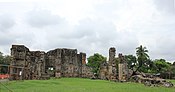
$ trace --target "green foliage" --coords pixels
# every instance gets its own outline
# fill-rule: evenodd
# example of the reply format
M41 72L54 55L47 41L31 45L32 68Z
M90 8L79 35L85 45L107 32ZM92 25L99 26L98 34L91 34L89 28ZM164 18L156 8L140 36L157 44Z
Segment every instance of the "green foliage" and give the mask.
M136 52L137 58L138 66L136 70L137 72L137 70L141 71L145 71L145 68L149 67L150 61L148 53L148 51L145 46L144 48L141 44L140 46L136 48Z
M0 52L0 64L6 64L6 65L10 64L11 58L9 55L5 55L4 57L2 52Z
M145 46L144 48L141 44L139 48L138 46L136 49L137 60L140 67L145 63L146 63L149 58L148 53L147 55L148 51Z
M5 65L9 65L11 60L11 57L8 55L3 56L3 54L4 53L0 52L0 64ZM4 73L3 74L7 73L8 69L9 68L5 66L1 66L0 69L0 73Z
M148 68L142 67L140 67L146 70L149 70L147 71L143 71L142 69L142 72L154 73L155 74L160 73L162 78L173 78L174 77L175 79L175 66L172 64L168 62L164 59L156 59L150 62L150 66Z
M102 62L106 61L106 57L103 56L97 53L93 54L95 55L89 57L88 60L88 61L87 65L91 67L92 67L93 71L92 69L92 72L98 74L100 65Z
M3 64L4 60L3 54L4 53L0 52L0 64Z
M171 75L175 75L175 62L172 63L174 64L172 64L168 62L164 59L160 59L152 60L149 58L148 51L145 46L144 48L141 44L140 46L136 48L136 56L130 55L125 55L125 58L128 64L129 69L132 69L134 71L133 74L134 75L137 71L147 73L171 73Z
M133 70L134 66L137 64L136 57L132 55L126 55L124 56L127 62L128 66L128 68Z
M6 84L8 88L12 89L13 91L14 92L174 92L174 88L156 87L149 87L142 85L144 84L136 83L127 82L123 83L117 82L113 82L102 80L80 79L82 78L62 78L60 79L40 80L33 80L15 81L11 81L7 84ZM7 90L2 86L0 86L0 92L10 92ZM175 81L171 81L174 83L175 83Z
M173 62L173 66L175 66L175 62Z
M155 62L154 63L156 67L157 72L161 72L161 73L165 72L169 70L171 65L169 65L171 64L165 61L167 60L163 59L157 59L153 61Z
M175 66L171 66L170 69L170 71L173 72L171 73L175 75ZM175 79L175 76L174 77Z

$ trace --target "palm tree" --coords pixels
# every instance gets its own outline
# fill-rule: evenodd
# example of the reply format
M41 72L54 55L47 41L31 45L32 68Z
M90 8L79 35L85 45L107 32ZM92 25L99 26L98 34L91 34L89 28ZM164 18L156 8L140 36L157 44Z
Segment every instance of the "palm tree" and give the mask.
M148 51L145 46L144 48L141 44L139 48L138 46L136 49L136 53L139 66L140 67L144 64L147 59L148 61L149 55L147 54L148 52Z
M140 46L136 48L136 52L138 64L138 67L136 69L133 73L133 75L145 64L146 64L149 59L149 55L147 54L148 52L148 51L145 46L144 48L141 44Z

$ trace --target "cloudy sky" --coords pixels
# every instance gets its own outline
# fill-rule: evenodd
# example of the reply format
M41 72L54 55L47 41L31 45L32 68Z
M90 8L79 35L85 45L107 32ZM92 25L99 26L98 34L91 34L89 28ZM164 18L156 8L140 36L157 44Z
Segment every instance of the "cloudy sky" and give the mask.
M96 52L100 53L108 57L108 49L111 47L116 47L117 53L130 54L135 54L135 48L142 44L149 50L149 54L152 59L160 58L164 58L169 61L175 61L175 8L175 4L174 0L24 0L0 0L0 51L6 54L10 54L10 48L12 44L23 44L27 46L31 50L42 50L47 51L52 49L65 47L68 48L77 48L79 51L86 52L88 56L89 56Z

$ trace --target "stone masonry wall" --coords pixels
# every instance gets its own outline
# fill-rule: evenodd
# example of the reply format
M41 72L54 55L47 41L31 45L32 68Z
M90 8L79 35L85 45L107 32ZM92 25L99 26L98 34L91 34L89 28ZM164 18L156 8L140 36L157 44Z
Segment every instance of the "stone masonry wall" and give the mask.
M114 49L113 47L109 49L109 61L108 62L104 62L100 65L100 69L99 78L105 80L103 79L111 80L115 81L117 79L116 68L115 54L116 52L115 47Z
M58 48L58 49L48 51L47 53L40 51L29 51L29 49L23 45L12 45L11 52L12 60L11 65L17 67L12 67L10 70L10 74L11 74L13 79L38 79L42 78L42 75L46 75L47 74L54 77L87 77L89 78L93 76L92 71L91 73L91 68L86 66L86 54L84 53L77 54L77 49ZM20 72L22 72L22 75L20 75Z

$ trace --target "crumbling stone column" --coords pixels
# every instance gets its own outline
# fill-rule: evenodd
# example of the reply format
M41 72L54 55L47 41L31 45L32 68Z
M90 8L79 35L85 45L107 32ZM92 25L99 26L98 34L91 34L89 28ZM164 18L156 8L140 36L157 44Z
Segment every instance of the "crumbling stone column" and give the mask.
M129 70L128 69L127 62L126 62L124 57L121 53L118 55L119 59L118 69L119 75L118 73L119 77L118 75L119 79L119 81L127 81L128 79L128 75L129 71L128 73Z
M109 50L109 60L108 64L109 62L108 69L108 79L111 80L116 80L116 64L115 57L116 49L113 47L112 46Z

